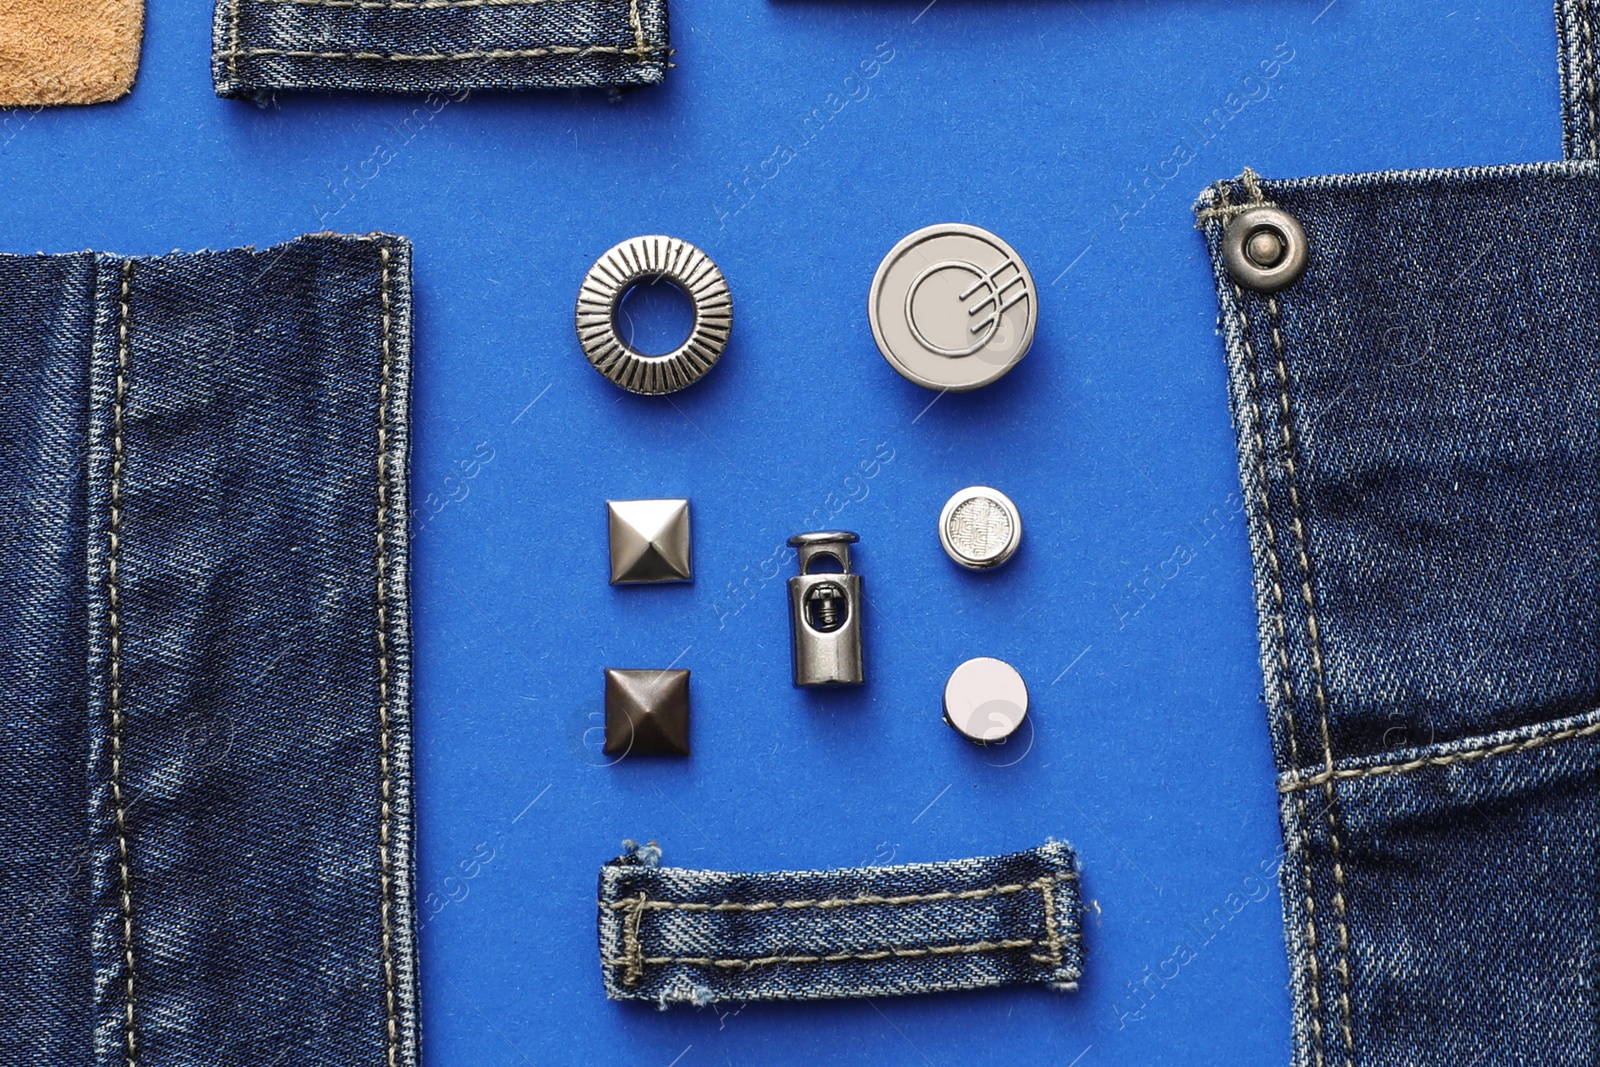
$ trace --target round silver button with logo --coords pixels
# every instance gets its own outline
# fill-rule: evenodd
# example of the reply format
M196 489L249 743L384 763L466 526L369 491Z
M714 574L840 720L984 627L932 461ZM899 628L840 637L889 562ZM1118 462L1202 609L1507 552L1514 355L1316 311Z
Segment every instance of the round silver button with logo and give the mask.
M932 390L966 391L987 385L1003 376L1023 358L1032 343L1037 316L1037 287L1022 257L1001 238L976 226L949 222L920 229L898 242L879 265L869 293L869 317L878 348L893 368L908 380Z

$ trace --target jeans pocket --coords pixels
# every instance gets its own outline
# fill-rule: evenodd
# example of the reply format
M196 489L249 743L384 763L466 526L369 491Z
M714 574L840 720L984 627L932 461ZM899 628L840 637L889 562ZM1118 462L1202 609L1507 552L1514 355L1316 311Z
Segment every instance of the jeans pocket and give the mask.
M1590 1063L1596 1052L1594 838L1596 711L1600 706L1600 575L1592 540L1600 515L1600 243L1600 165L1573 162L1265 181L1252 174L1213 186L1196 206L1213 257L1252 548L1266 696L1280 780L1287 857L1281 877L1293 975L1297 1067L1345 1064ZM1282 289L1261 292L1228 256L1264 212L1291 215L1305 232L1305 274Z
M1299 1035L1309 1063L1325 1047L1328 1062L1344 1062L1345 1026L1355 1063L1380 1065L1537 1063L1544 1067L1574 1067L1593 1063L1597 1050L1594 992L1600 979L1600 853L1594 828L1599 825L1600 711L1502 733L1338 763L1331 773L1281 780L1285 831L1300 859L1285 865L1286 909L1291 914L1291 948L1303 993L1311 1000L1310 981L1320 981L1326 1031L1319 1045L1314 1023ZM1345 911L1313 914L1315 906L1342 893Z

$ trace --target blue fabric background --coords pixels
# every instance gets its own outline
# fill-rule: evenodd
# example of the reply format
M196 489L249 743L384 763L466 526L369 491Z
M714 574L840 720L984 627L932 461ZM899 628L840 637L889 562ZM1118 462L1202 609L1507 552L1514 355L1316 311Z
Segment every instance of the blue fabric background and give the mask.
M657 91L478 97L446 104L396 98L284 97L269 111L211 95L208 4L151 0L139 85L126 102L89 109L7 113L0 125L0 230L6 250L145 252L271 242L316 229L404 232L416 243L415 573L418 777L425 1056L434 1064L834 1064L1277 1065L1288 1059L1287 976L1273 871L1279 839L1215 296L1188 205L1204 183L1250 164L1270 176L1559 158L1560 123L1552 15L1546 2L1119 2L685 0L671 11L677 67ZM623 837L657 838L671 864L756 870L940 859L1027 848L1054 834L1072 840L1086 864L1088 974L1078 995L1027 989L889 1001L658 1012L604 1000L596 961L594 877ZM1042 290L1039 334L1025 363L993 388L938 398L895 377L875 351L863 305L876 262L903 233L948 219L996 230L1026 257ZM646 231L684 236L716 258L735 293L735 336L719 368L692 390L663 401L624 396L585 365L572 334L572 304L582 272L612 242ZM770 561L787 536L830 514L863 535L870 683L860 692L815 696L790 689L783 576ZM691 667L695 755L686 761L597 766L602 667ZM693 498L696 583L678 588L607 588L603 499L657 494ZM939 721L939 691L954 664L980 653L1009 658L1033 690L1033 739L988 752L966 745ZM940 552L933 524L948 493L974 481L1004 488L1023 510L1028 542L1006 571L961 573ZM848 101L808 135L800 118ZM1274 78L1259 69L1292 50Z

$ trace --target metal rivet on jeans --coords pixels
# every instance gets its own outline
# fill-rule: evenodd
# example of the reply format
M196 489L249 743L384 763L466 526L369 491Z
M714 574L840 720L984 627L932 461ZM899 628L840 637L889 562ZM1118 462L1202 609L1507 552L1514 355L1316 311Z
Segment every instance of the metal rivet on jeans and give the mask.
M950 725L974 743L987 744L1002 741L1016 731L1027 715L1028 695L1025 683L1018 672L1008 663L991 657L979 657L965 661L953 671L946 684L944 696L945 720Z
M671 236L647 235L623 241L603 254L586 275L576 301L576 324L579 340L588 361L610 381L633 393L652 395L671 393L693 384L718 361L729 339L732 317L731 295L721 271L705 252L683 240ZM631 347L617 334L616 315L622 300L635 285L661 279L679 288L694 305L694 323L686 339L669 353L650 356Z
M1255 291L1268 293L1280 290L1296 281L1304 272L1308 257L1308 243L1304 230L1294 216L1276 206L1262 205L1243 209L1226 223L1223 236L1223 258L1229 274L1239 285Z

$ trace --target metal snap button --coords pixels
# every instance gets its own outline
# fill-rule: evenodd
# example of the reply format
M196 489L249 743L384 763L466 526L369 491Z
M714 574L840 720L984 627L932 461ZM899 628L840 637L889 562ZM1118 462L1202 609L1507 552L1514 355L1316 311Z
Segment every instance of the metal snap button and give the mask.
M1242 210L1226 223L1223 236L1223 258L1230 276L1239 284L1254 291L1269 293L1283 289L1298 279L1307 267L1308 243L1304 230L1293 216L1279 207L1263 205Z
M708 255L690 243L671 236L647 235L620 242L600 257L583 280L576 303L576 328L585 356L596 369L615 384L633 393L652 395L672 393L694 383L718 361L729 339L733 304L724 276ZM677 286L694 304L694 323L687 338L672 351L656 357L637 351L618 336L615 317L622 299L635 284L652 279L663 279Z

